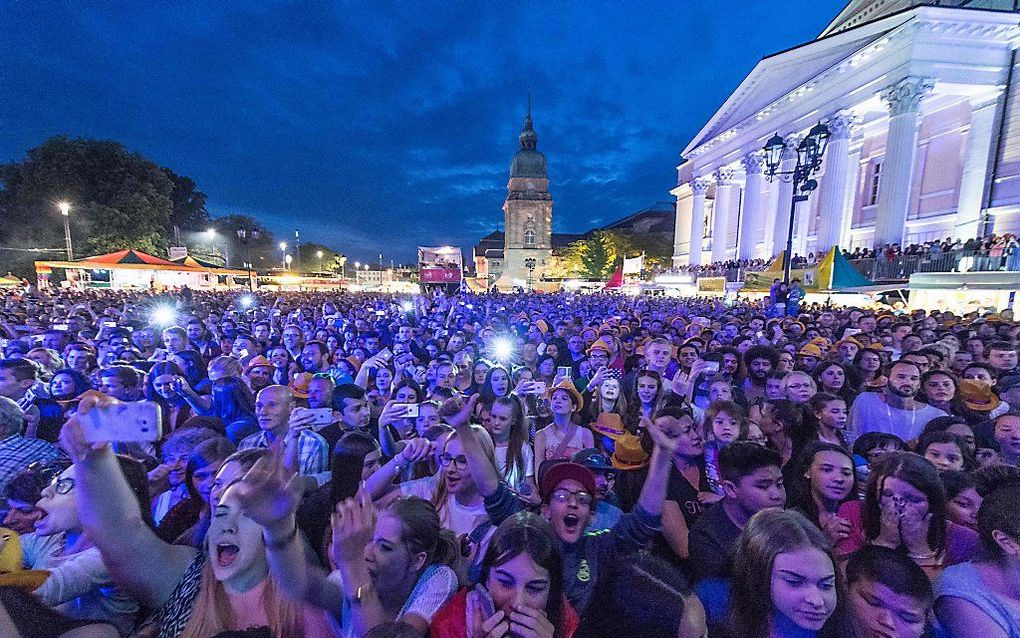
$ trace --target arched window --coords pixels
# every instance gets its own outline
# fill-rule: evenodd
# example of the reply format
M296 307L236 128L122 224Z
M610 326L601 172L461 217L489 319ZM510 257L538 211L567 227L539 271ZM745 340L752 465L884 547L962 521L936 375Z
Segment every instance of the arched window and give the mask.
M532 228L525 229L524 238L524 244L527 246L535 246L535 232Z

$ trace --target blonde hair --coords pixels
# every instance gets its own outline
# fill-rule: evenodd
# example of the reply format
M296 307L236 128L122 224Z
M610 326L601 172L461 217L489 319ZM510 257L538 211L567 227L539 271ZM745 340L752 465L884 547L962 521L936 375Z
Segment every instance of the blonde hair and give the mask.
M193 604L191 617L179 638L209 638L221 632L231 629L235 621L247 619L235 619L223 584L216 579L211 563L208 558L202 570L201 582ZM270 633L275 636L301 636L305 634L303 611L299 603L283 595L272 577L267 574L265 587L262 594L262 603Z
M208 365L208 377L213 381L224 378L231 377L242 378L243 372L243 368L239 360L231 356L226 355L222 355L212 359Z
M783 395L785 399L787 396L786 392L791 381L795 378L802 378L808 382L812 390L812 394L817 393L817 385L814 379L810 375L805 372L799 371L792 371L787 373L783 379Z
M487 459L498 475L503 476L499 470L496 462L494 444L489 434L482 426L471 424L470 426L477 439L480 441ZM437 511L441 513L446 509L448 495L445 481L442 475L445 471L445 468L440 467L440 476L432 496L431 500ZM451 441L458 437L458 432L455 430L448 435L443 443L443 453ZM475 478L472 474L472 482Z

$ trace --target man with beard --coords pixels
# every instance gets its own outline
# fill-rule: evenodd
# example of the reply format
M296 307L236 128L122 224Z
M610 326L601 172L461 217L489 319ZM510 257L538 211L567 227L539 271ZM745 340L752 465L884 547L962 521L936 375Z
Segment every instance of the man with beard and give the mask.
M679 440L669 437L659 419L644 424L654 443L647 476L634 510L621 516L612 529L589 532L585 531L594 513L597 486L595 476L587 467L570 461L555 462L543 472L540 481L540 492L543 500L542 515L550 522L559 541L563 557L563 588L566 596L582 620L587 617L601 579L609 573L614 562L647 546L661 529L661 515L671 460ZM468 421L477 400L473 396L461 412L450 420L457 429L470 470L480 493L485 497L485 507L492 523L497 525L523 508L521 502L501 480L499 472L489 459L477 432ZM583 626L577 635L585 635Z
M244 377L253 394L256 394L264 388L272 384L272 377L274 369L273 365L268 359L261 355L258 355L251 358L245 368Z
M313 373L311 374L323 373L328 370L328 349L322 342L316 341L310 341L303 346L300 357L300 363L304 372Z
M893 364L888 376L888 383L882 393L870 392L862 393L854 402L850 412L849 423L849 430L854 437L867 432L879 432L893 434L906 441L917 438L927 423L936 417L947 416L944 411L917 401L915 397L920 388L921 371L916 363L901 360Z
M741 386L748 403L752 404L757 403L764 399L765 395L766 380L778 364L778 355L772 348L767 346L758 345L750 348L744 353L744 360L747 371L747 377Z

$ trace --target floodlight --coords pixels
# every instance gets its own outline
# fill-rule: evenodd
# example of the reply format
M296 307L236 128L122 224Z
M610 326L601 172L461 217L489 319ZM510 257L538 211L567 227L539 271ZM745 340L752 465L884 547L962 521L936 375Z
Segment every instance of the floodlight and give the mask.
M165 327L174 324L177 318L177 311L172 305L160 305L153 308L151 315L151 319L154 324Z
M255 304L255 298L249 294L241 296L238 302L241 308L248 308Z
M496 337L492 343L493 355L498 360L505 361L510 359L513 354L514 348L512 341L505 337Z

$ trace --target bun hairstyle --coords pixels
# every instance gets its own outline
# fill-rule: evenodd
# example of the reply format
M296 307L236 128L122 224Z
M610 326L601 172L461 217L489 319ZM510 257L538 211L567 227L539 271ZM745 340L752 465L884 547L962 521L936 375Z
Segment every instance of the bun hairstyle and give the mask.
M424 566L440 564L452 567L459 557L455 536L451 530L442 527L437 510L431 502L417 497L400 497L385 510L397 517L401 524L401 538L410 555L425 554Z

